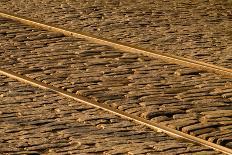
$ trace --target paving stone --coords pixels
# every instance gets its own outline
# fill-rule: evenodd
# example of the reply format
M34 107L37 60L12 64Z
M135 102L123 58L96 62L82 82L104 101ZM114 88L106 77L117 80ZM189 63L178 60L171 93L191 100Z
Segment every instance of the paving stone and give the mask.
M207 125L198 123L198 124L191 125L186 127L182 128L182 132L183 131L187 133L191 131L197 130L200 129L204 129L209 127L213 127L219 125L218 123L207 123Z

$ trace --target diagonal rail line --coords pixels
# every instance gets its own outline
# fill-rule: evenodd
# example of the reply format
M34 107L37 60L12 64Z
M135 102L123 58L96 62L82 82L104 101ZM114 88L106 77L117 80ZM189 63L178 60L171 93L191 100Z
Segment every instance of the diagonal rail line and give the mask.
M186 66L205 70L210 71L231 77L232 77L232 69L230 69L210 64L181 57L177 56L169 55L153 51L146 50L141 48L116 42L111 40L105 39L90 35L80 32L76 32L67 30L57 27L45 24L28 19L17 16L4 12L0 12L0 16L21 22L28 25L37 27L45 29L51 31L62 33L65 35L79 38L83 38L90 41L100 44L110 46L123 51L142 54L156 58L159 58L173 63L180 64ZM13 72L5 69L0 69L0 73L7 76L29 84L45 89L50 90L57 93L67 97L78 101L95 107L100 108L116 115L132 120L136 122L144 125L152 129L166 133L175 137L178 137L192 142L197 143L227 154L232 154L232 150L228 148L207 141L184 133L167 127L156 123L151 122L142 118L135 116L111 107L107 105L96 102L85 97L74 94L44 83L34 80L22 75Z
M20 81L37 87L55 92L68 98L74 99L75 100L104 110L119 116L133 121L148 127L159 132L163 132L171 136L176 137L196 143L208 147L226 154L230 155L232 154L232 150L223 146L219 145L213 143L185 133L179 131L157 123L153 123L143 118L132 115L120 110L113 108L109 106L95 101L82 96L65 91L63 89L57 88L51 85L46 84L42 82L29 78L23 75L18 74L6 69L0 68L0 74L2 74L9 77Z
M156 51L149 50L134 46L121 43L108 39L101 38L97 36L95 36L81 32L77 32L60 28L59 27L46 24L39 22L23 17L17 16L19 15L14 15L10 13L0 10L0 16L26 24L32 26L44 29L50 31L58 32L63 34L67 36L70 36L78 38L82 38L98 44L105 45L127 52L142 54L150 57L157 58L161 59L168 62L177 64L189 67L216 73L224 76L231 77L232 77L232 69L227 68L207 63L200 61L190 59L178 56L167 54L166 54Z

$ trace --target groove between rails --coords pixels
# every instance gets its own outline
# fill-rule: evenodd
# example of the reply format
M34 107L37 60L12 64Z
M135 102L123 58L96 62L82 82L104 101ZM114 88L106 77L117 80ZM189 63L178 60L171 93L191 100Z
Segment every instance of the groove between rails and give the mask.
M34 80L23 75L18 74L8 70L0 68L0 74L2 74L9 77L20 81L37 87L55 92L68 98L70 98L80 102L83 103L90 105L94 107L99 108L119 116L133 121L148 127L154 130L157 130L157 132L163 132L167 134L176 138L180 138L186 140L208 147L226 154L230 155L232 154L232 150L223 146L218 145L199 138L179 131L156 123L153 123L143 118L132 115L120 110L113 108L109 106L95 101L82 96L64 91L63 89L57 88L51 85L46 84L42 82Z
M161 52L149 50L134 46L121 43L108 39L106 39L95 36L81 32L76 32L69 30L65 30L65 29L50 25L35 21L27 18L14 15L5 11L0 10L0 16L26 24L35 27L41 28L50 31L58 32L63 34L67 36L71 36L77 38L82 38L97 44L105 45L127 52L141 54L151 57L156 58L158 58L168 62L177 64L192 68L194 68L208 71L223 75L228 77L232 77L232 69L227 68L211 64L182 57L173 55L165 54L161 53Z

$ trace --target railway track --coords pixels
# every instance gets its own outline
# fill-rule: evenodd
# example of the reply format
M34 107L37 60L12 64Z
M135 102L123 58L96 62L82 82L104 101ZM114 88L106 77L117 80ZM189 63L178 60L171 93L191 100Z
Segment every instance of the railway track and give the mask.
M47 70L43 69L38 66L37 67L32 64L28 63L27 64L27 60L36 58L35 55L30 58L26 58L17 57L14 53L10 53L9 56L17 59L12 59L12 62L8 63L3 61L1 72L3 74L19 80L33 85L38 86L44 89L48 89L56 92L72 99L89 104L98 108L103 109L115 114L137 122L149 127L153 129L159 130L166 133L192 141L209 147L227 154L231 154L231 149L213 143L179 131L170 128L165 126L160 123L152 123L150 120L144 119L135 115L129 114L131 112L125 112L125 110L119 110L110 106L103 104L97 102L75 94L73 90L68 90L69 85L67 88L60 82L61 89L53 83L54 79L49 82L49 78L45 76L48 74L53 75L49 71L49 66ZM3 13L0 14L5 17L10 18L15 20L19 20L24 23L38 27L38 26L48 30L52 30L70 36L78 37L77 41L83 41L83 39L89 40L94 42L100 44L106 45L114 48L129 52L133 52L146 55L151 56L155 58L161 58L166 61L174 60L174 63L181 64L187 66L192 66L193 68L197 68L200 70L189 70L182 67L181 70L176 69L176 65L157 61L156 63L160 64L157 66L151 64L150 67L157 68L163 67L163 64L167 68L171 67L175 69L175 74L180 75L187 75L186 79L190 74L190 78L196 78L195 76L199 74L204 74L207 76L208 73L204 72L209 70L218 73L231 77L231 70L229 69L208 64L202 62L194 61L188 59L161 54L143 50L109 41L84 35L69 31L43 24L32 21ZM111 56L104 56L107 57L112 57L114 58L123 55L123 54L119 52L115 52L114 49L107 49L114 51ZM42 74L42 77L37 76L32 72L43 72L46 74ZM27 67L19 62L26 62L27 65L30 64L29 70L25 69ZM55 38L61 39L64 36L55 34ZM228 83L231 78L226 78L221 80ZM133 54L128 56L132 59L138 59L138 57L133 58ZM28 38L29 37L22 37L24 43ZM11 66L12 73L10 70L3 69ZM25 76L15 73L14 72L19 72L28 76ZM171 71L167 70L164 74L170 74ZM88 53L87 52L87 56L92 54L97 52L92 52ZM90 66L96 64L96 61L91 64L87 64ZM66 74L71 74L70 72L62 72ZM146 69L140 70L140 72L146 71ZM17 40L12 43L17 44ZM134 62L129 60L125 60L128 62ZM215 90L217 85L221 83L216 83ZM150 95L157 92L153 91ZM9 33L18 33L13 31ZM20 38L18 43L22 42ZM101 64L101 62L98 62L97 65ZM25 56L25 52L21 54ZM132 75L129 79L133 79ZM229 109L230 105L226 105ZM6 18L1 20L6 21ZM107 52L102 52L107 55ZM36 80L33 80L33 75ZM134 78L135 82L138 79ZM106 99L102 99L101 102L102 102ZM12 24L14 22L8 21ZM74 80L77 82L78 78ZM188 95L187 97L183 99L188 99ZM224 105L222 103L219 107ZM23 25L23 29L26 29ZM42 33L48 33L43 31ZM31 37L33 38L33 34L29 38ZM66 48L70 50L70 47ZM105 46L101 51L102 50L104 51ZM147 63L146 66L150 66ZM179 91L173 91L176 93ZM69 42L68 38L66 41ZM56 43L57 40L53 41ZM109 64L106 62L102 62L104 63ZM215 76L214 74L212 75L209 76ZM19 33L24 33L23 31ZM76 40L71 40L72 42ZM225 84L223 82L222 86ZM100 96L96 98L101 98ZM223 95L225 96L226 92ZM146 117L149 119L149 116ZM9 39L5 41L9 41ZM66 54L62 54L63 56ZM124 55L125 57L128 55ZM92 86L88 86L91 88ZM137 67L140 68L141 66ZM216 80L217 79L211 79ZM91 96L94 97L94 95ZM215 97L218 98L218 96Z
M229 68L231 69L231 47L232 43L231 38L231 3L228 1L206 1L198 0L194 1L189 0L187 1L181 0L177 3L173 1L167 1L159 0L155 2L151 0L146 1L138 0L134 4L128 1L124 2L109 2L99 3L98 1L86 2L77 0L57 1L52 2L44 0L42 4L35 1L22 0L20 4L15 0L11 0L6 2L2 0L0 9L7 10L10 8L16 14L47 23L76 31L77 30L84 31L105 38L109 38L141 47L147 49L151 49L155 51L159 50L163 53L167 53L177 55ZM207 10L211 10L210 14ZM141 28L143 31L141 34Z
M199 61L193 60L186 58L168 54L164 54L160 52L153 51L144 49L121 43L106 39L101 38L80 32L78 32L67 30L57 27L49 25L34 21L29 19L16 16L8 13L2 12L0 12L0 16L4 17L24 23L32 26L41 28L47 30L62 33L65 35L73 37L82 38L98 44L109 46L123 51L134 53L141 54L152 57L161 59L165 61L182 65L193 68L202 69L207 71L211 71L215 73L219 73L223 75L228 75L226 76L232 77L232 69L230 69L206 63Z

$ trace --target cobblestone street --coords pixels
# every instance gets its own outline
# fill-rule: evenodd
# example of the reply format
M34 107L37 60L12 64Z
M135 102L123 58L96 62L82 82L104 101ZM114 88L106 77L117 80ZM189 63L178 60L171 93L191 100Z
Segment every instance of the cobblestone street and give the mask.
M86 97L132 115L154 122L227 148L232 149L232 78L221 75L202 69L191 68L140 54L130 53L107 46L94 43L82 38L66 36L61 33L48 31L26 25L0 16L0 64L2 69L6 69L71 93ZM149 49L158 50L165 53L201 61L231 69L232 63L232 3L228 1L205 1L199 0L192 2L181 1L137 1L133 3L129 1L94 1L90 2L70 1L53 1L43 0L42 2L23 0L19 3L14 0L0 1L0 9L11 8L11 12L26 17L73 30L84 31L105 38L112 39ZM166 134L154 131L136 123L97 108L64 97L54 92L34 87L12 79L0 74L0 153L13 154L134 154L222 154L210 148L179 139Z
M1 94L1 115L0 119L5 121L1 123L0 134L1 140L0 149L0 153L35 154L102 154L103 152L107 154L122 154L126 153L133 154L149 153L156 154L162 153L167 154L174 152L190 154L195 152L210 153L217 154L213 150L185 142L178 141L161 133L155 133L150 130L126 120L125 120L103 111L77 102L72 100L68 100L58 95L51 92L38 89L11 79L4 76L0 76Z

